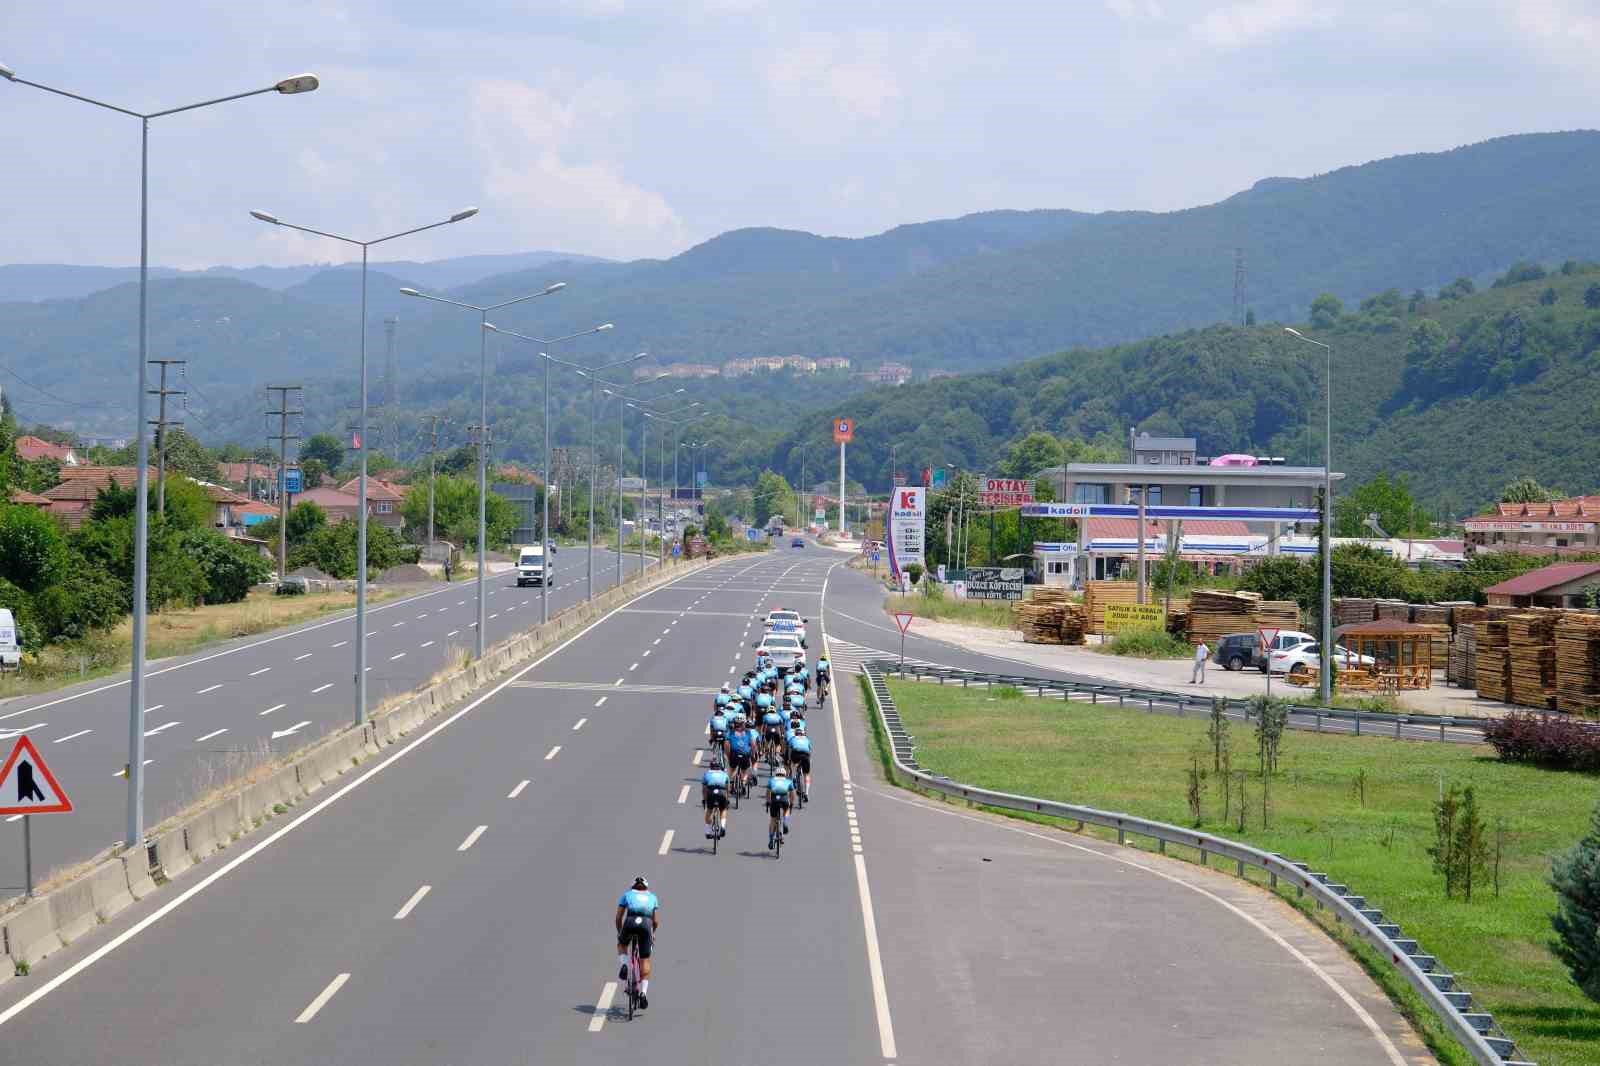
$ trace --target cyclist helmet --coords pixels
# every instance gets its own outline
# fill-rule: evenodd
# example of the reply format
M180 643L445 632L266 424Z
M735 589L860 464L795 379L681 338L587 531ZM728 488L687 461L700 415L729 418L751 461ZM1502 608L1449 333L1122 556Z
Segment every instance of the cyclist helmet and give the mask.
M730 693L731 687L729 683L725 682L721 685L720 693L726 694Z
M719 693L715 699L715 705L720 708L728 705L731 701L730 696L726 693Z
M639 875L634 878L633 885L633 889L646 890L650 889L648 881L644 875Z
M741 712L734 715L730 723L731 727L736 728L743 728L746 724L746 716Z

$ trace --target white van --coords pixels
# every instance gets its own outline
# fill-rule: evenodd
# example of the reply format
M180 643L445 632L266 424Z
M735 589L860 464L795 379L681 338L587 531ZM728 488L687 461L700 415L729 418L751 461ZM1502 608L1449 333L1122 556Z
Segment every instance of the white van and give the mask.
M545 581L545 565L544 550L540 545L522 547L520 552L517 567L517 587L524 587L528 585L543 585Z
M9 609L0 608L0 669L19 669L21 649L14 617Z

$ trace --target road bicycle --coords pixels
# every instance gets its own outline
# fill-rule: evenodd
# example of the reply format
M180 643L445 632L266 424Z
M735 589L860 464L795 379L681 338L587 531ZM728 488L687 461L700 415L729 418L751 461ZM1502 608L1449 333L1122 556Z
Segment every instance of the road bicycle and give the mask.
M791 775L794 782L794 790L797 798L796 802L798 808L803 808L807 803L809 798L808 791L805 781L805 775L795 768Z
M627 969L627 1016L630 1021L634 1018L640 996L641 974L641 962L637 939L630 939Z
M710 757L709 768L715 770L725 770L724 749L722 734L714 734L710 739Z
M714 808L711 813L711 821L713 849L714 856L718 853L718 844L721 838L725 833L725 811L720 808Z
M817 692L817 708L822 709L830 687L830 682L826 674L818 677Z

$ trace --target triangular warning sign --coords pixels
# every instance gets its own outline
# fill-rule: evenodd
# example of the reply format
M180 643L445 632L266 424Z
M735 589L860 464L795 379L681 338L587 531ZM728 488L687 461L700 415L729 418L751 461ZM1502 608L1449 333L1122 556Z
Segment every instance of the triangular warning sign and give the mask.
M904 635L907 631L914 617L912 613L901 613L897 612L894 616L901 633Z
M34 814L68 812L73 809L71 802L42 759L30 739L24 735L19 737L0 771L0 815Z

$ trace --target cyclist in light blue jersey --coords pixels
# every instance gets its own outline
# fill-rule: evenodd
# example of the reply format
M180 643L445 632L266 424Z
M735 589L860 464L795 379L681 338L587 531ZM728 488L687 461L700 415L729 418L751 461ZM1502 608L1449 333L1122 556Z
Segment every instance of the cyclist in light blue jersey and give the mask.
M822 705L822 700L826 698L832 680L831 673L831 662L825 657L821 657L816 664L816 671L818 702L819 709Z
M727 735L728 764L732 772L740 782L747 782L754 759L754 750L755 738L742 714L736 714L730 725L730 730Z
M790 829L788 814L790 808L793 783L780 768L768 780L769 850L776 848L780 827L783 834L787 835Z
M788 748L791 771L799 776L804 782L806 794L809 796L811 784L811 755L812 749L811 740L806 732L805 723L801 719L790 738Z
M702 802L705 812L705 837L710 840L714 835L720 837L725 835L727 822L729 775L725 770L713 768L706 770L702 777Z
M761 741L763 745L763 752L776 762L780 758L785 715L769 700L760 718L761 728Z
M654 937L659 928L659 899L649 888L648 880L642 875L635 878L631 888L623 893L618 902L614 922L618 935L619 980L627 980L628 949L630 943L637 942L641 961L641 977L639 1006L641 1010L648 1007L647 997Z
M713 757L713 765L719 764L726 765L723 760L726 756L726 737L729 727L728 707L720 706L715 709L707 724L708 745Z

